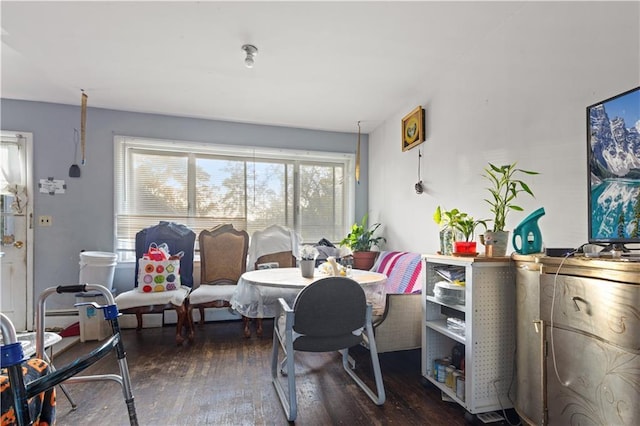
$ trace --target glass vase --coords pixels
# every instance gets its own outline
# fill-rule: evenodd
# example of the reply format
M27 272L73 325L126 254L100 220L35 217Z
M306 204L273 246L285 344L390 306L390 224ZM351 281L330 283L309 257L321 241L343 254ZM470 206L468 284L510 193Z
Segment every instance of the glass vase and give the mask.
M439 234L440 240L440 254L445 255L452 255L453 251L453 244L455 240L455 233L453 229L447 227L441 229Z

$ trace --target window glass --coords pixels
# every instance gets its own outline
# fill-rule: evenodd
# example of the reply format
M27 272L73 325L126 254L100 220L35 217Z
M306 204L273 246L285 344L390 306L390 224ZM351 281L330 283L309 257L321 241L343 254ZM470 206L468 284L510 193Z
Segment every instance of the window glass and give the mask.
M353 162L352 154L257 148L247 148L115 136L115 183L115 230L116 248L122 260L135 260L135 234L143 228L157 224L161 219L184 224L196 232L230 222L236 229L245 230L250 234L274 223L298 230L304 242L314 243L324 238L337 243L345 234L348 218L353 218L353 205L347 202L349 191L353 191L353 185L345 184L345 179Z

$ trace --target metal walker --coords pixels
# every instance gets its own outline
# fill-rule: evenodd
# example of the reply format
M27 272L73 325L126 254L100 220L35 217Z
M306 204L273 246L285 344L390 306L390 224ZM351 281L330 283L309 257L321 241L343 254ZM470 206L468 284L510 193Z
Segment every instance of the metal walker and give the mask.
M128 411L130 424L134 426L138 424L127 361L118 321L119 313L112 294L105 286L94 284L84 284L53 287L45 289L39 297L36 313L36 322L35 326L36 338L36 357L48 361L44 348L44 322L46 298L53 294L98 292L102 294L107 302L106 306L101 306L94 302L79 303L75 306L89 304L103 311L104 317L111 324L112 334L100 347L60 368L56 368L50 363L52 372L25 385L21 365L26 359L23 352L21 343L17 341L15 329L9 318L0 313L0 317L4 341L2 346L1 363L2 368L7 368L9 380L13 395L14 407L19 426L32 424L27 401L31 398L57 385L88 382L88 381L111 380L120 384ZM116 351L120 371L120 375L112 374L77 376L76 375L107 355L112 349ZM66 390L62 388L74 409L75 405Z

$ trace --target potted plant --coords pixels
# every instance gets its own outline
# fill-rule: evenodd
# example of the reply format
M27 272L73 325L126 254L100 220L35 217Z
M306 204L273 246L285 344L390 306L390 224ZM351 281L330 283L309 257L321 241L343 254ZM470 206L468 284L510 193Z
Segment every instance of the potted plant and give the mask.
M490 206L490 210L494 215L492 230L485 232L484 237L481 241L484 244L488 244L492 245L492 252L494 256L505 256L509 234L505 229L506 218L509 212L513 210L518 211L523 211L522 208L514 203L519 194L524 192L534 197L533 193L527 184L516 177L521 174L534 175L540 174L538 172L525 170L516 168L516 162L501 166L497 166L491 163L484 169L485 174L481 175L490 182L491 186L486 189L491 193L491 197L485 200Z
M433 221L441 227L439 234L440 240L440 254L447 255L451 255L453 251L453 244L456 239L455 235L456 231L453 224L457 219L460 213L459 209L445 210L440 207L442 206L437 206L433 216Z
M476 254L476 244L474 240L475 230L477 226L482 225L487 229L487 219L480 220L476 220L468 214L457 209L445 210L438 206L433 216L434 221L442 227L440 233L440 241L441 249L440 254L449 255L456 253L467 253Z
M382 244L386 242L385 238L381 236L373 236L381 225L380 223L376 223L369 226L367 224L368 214L365 214L360 223L353 224L348 235L338 244L348 247L353 253L354 269L369 270L373 265L378 252L371 252L372 247L376 246L380 248Z
M461 213L451 225L457 230L458 230L464 239L464 241L458 240L454 242L454 253L465 254L469 254L473 255L477 254L476 249L476 241L474 241L475 228L480 225L484 225L485 231L487 228L487 220L477 220L465 213Z
M300 267L302 276L306 278L313 278L314 274L315 264L319 252L314 246L308 245L304 245L300 247Z

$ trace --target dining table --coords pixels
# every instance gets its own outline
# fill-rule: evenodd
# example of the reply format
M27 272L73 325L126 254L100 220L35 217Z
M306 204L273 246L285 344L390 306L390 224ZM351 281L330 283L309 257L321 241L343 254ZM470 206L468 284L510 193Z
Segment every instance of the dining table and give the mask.
M283 298L292 307L298 293L307 286L314 282L332 275L316 270L312 278L306 278L302 276L300 268L296 267L289 268L282 268L262 269L246 272L240 277L235 291L231 298L230 304L233 309L242 315L249 318L273 318L277 315L279 298ZM348 272L348 277L359 283L365 292L367 302L373 306L374 311L383 311L385 300L385 284L387 276L381 273L365 270L359 270L353 269Z

